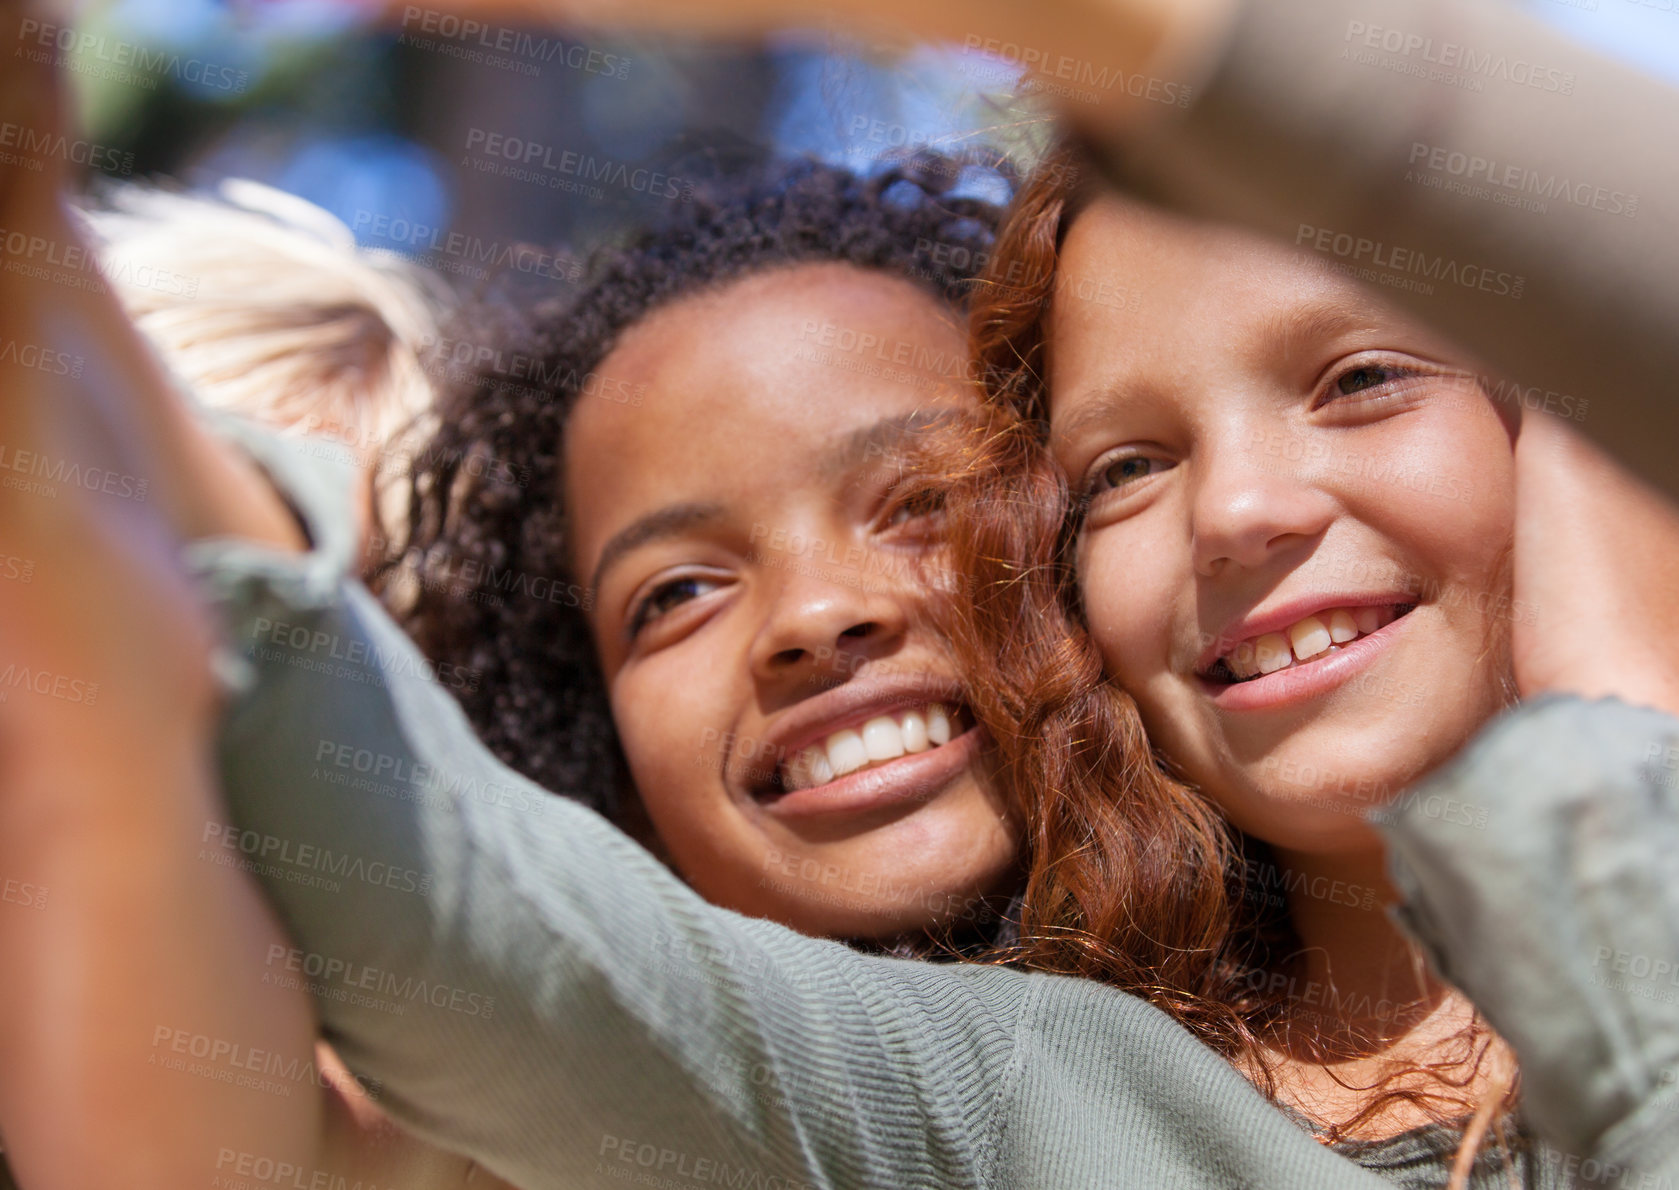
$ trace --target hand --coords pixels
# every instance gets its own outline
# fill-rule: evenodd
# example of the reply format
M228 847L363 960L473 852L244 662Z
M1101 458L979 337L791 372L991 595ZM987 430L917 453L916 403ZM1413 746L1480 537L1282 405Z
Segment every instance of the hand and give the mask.
M1524 699L1553 691L1591 697L1616 696L1627 702L1679 713L1679 511L1563 424L1548 416L1527 414L1520 428L1516 444L1517 522L1515 540L1513 658L1517 686Z

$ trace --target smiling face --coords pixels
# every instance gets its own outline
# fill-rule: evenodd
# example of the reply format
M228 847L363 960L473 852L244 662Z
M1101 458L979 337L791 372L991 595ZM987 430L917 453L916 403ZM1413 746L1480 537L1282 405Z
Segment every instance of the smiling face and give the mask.
M597 579L592 623L624 752L660 846L681 876L712 902L820 935L882 938L963 916L1010 880L1018 837L986 772L978 732L968 729L951 660L925 617L936 514L895 499L905 453L918 425L971 408L958 316L907 282L839 264L812 264L764 272L659 309L625 333L598 370L646 393L639 406L582 398L566 425L566 498L575 573Z
M1360 815L1454 752L1503 702L1501 641L1510 611L1505 561L1513 530L1513 459L1509 427L1447 347L1314 262L1232 231L1200 227L1111 198L1081 213L1067 232L1049 334L1051 447L1087 508L1078 554L1079 584L1090 627L1110 672L1137 699L1152 739L1246 831L1286 850L1333 852L1372 845ZM1078 299L1118 280L1139 298L1121 305Z

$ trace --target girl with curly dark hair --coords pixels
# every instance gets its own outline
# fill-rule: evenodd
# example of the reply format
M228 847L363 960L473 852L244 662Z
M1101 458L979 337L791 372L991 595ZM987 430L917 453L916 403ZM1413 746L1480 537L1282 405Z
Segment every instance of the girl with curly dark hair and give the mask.
M972 940L992 931L1012 883L1018 831L990 775L942 638L926 614L925 566L937 515L900 499L924 430L975 408L959 311L995 229L996 207L949 193L964 165L926 153L870 178L804 160L703 194L659 227L600 254L574 300L530 313L442 400L433 437L416 455L403 547L377 578L410 634L449 674L480 735L506 763L552 790L587 791L712 902L822 935L905 945L930 930Z

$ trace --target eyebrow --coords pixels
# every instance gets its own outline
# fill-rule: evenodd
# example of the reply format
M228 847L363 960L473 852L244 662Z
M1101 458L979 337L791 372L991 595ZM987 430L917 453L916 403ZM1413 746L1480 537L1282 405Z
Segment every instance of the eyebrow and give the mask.
M1292 364L1300 352L1322 341L1356 330L1369 328L1377 322L1376 313L1369 304L1346 297L1338 297L1330 300L1317 300L1276 313L1264 321L1263 330L1267 343L1280 346L1284 358Z
M1051 446L1056 442L1075 438L1092 423L1099 422L1112 415L1116 408L1126 402L1122 388L1116 387L1094 391L1079 399L1079 403L1088 402L1062 426L1054 429L1051 436Z
M726 518L727 508L715 502L685 502L664 507L639 518L611 537L604 545L591 577L590 590L598 590L603 576L611 566L628 553L647 544L676 537L697 528L713 525ZM820 464L819 472L825 479L839 476L925 430L956 421L959 415L949 411L921 411L884 419L846 434Z
M835 478L873 458L884 457L907 440L929 430L956 422L961 416L953 411L918 410L912 413L886 418L851 432L824 458L819 471L824 478Z
M724 518L726 510L721 504L690 502L666 506L639 518L611 537L603 547L591 579L590 590L598 590L603 574L624 555L644 545L678 536L695 528L717 523Z

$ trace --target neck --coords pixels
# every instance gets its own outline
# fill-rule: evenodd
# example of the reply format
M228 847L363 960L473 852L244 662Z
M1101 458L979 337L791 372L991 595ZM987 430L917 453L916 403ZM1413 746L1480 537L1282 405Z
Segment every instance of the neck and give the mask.
M1335 1047L1353 1046L1353 1052L1384 1050L1438 1007L1449 990L1430 973L1419 951L1391 920L1385 909L1398 899L1385 874L1384 856L1378 844L1365 851L1318 854L1276 849L1274 872L1261 873L1285 898L1302 950L1283 987L1286 1018L1314 1021L1312 1035Z
M1269 1042L1277 1058L1281 1094L1318 1120L1348 1120L1370 1101L1367 1089L1393 1071L1426 1063L1472 1061L1467 1051L1452 1042L1472 1020L1473 1009L1464 997L1434 976L1418 948L1394 924L1385 910L1398 899L1385 874L1384 854L1378 843L1367 850L1319 854L1276 849L1273 871L1260 871L1268 892L1284 894L1302 949L1294 963L1272 976L1271 984L1284 998L1282 1014ZM1384 1134L1425 1123L1427 1115L1401 1103L1355 1129L1355 1134ZM1486 1075L1478 1071L1464 1090L1472 1096Z

